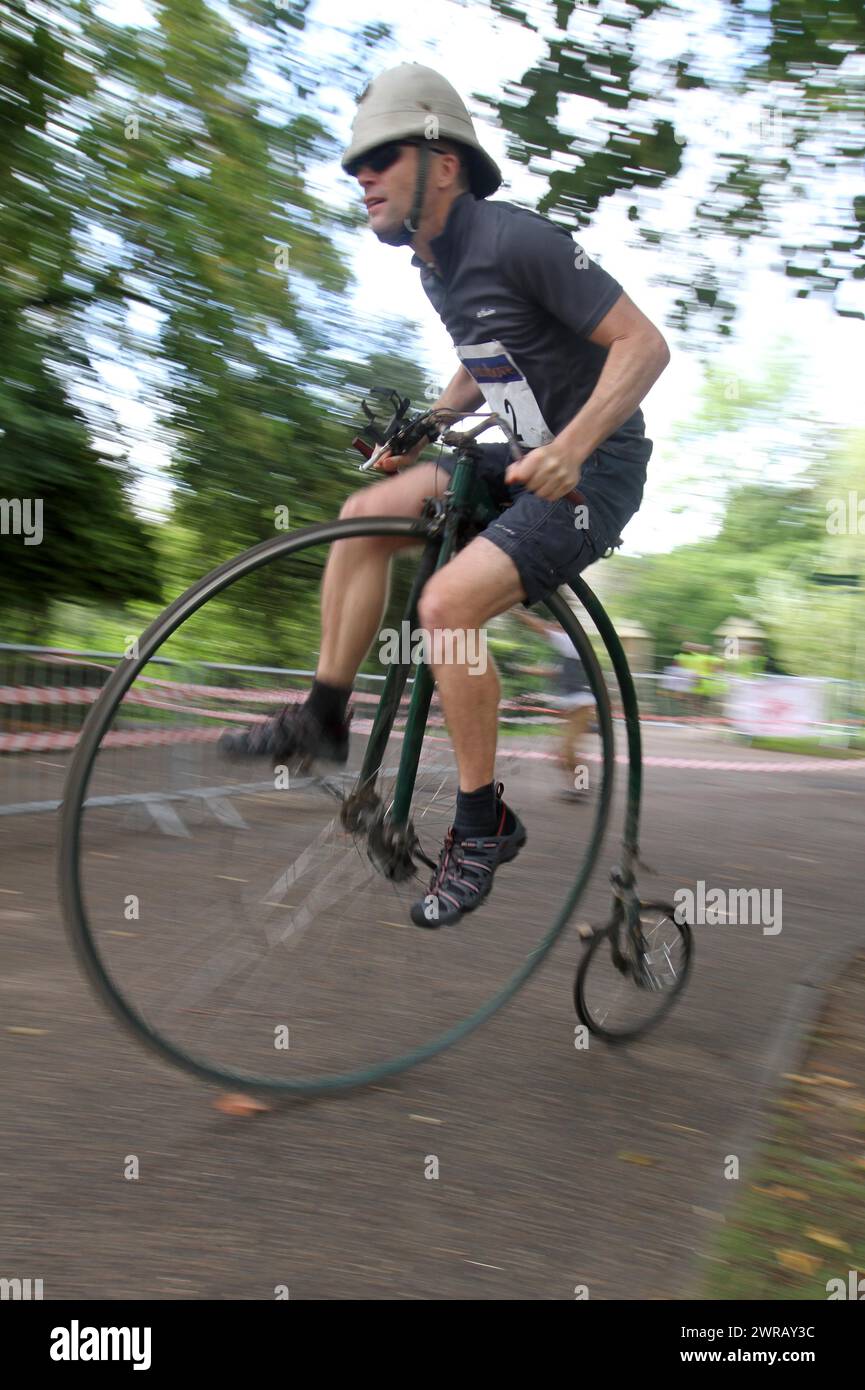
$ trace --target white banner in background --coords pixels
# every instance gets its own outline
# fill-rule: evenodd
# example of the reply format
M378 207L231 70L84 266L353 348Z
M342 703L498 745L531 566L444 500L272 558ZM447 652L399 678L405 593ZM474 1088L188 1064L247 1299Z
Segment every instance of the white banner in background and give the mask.
M750 736L799 738L813 735L816 726L823 723L826 680L819 678L804 678L768 675L751 678L734 678L730 680L725 713L735 729Z

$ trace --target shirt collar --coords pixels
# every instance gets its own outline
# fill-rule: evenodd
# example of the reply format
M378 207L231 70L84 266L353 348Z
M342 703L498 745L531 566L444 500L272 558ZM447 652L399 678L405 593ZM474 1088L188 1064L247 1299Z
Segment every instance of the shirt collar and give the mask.
M461 243L462 235L476 200L469 190L458 196L450 206L444 227L441 232L430 241L430 249L443 276L447 276L455 255ZM427 263L415 253L411 259L411 264L423 270L428 268Z

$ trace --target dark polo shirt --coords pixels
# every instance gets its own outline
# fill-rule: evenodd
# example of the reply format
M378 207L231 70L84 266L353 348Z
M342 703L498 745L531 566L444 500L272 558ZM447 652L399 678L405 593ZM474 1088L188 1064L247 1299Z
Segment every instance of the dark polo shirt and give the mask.
M414 254L412 264L420 268L423 288L446 327L462 361L474 377L491 407L509 421L526 448L546 443L562 431L592 394L608 353L587 338L622 294L622 286L586 254L567 231L537 214L503 201L476 200L468 191L453 201L442 233L430 242L441 275ZM645 466L652 452L652 441L646 438L642 412L639 408L601 446L604 452Z

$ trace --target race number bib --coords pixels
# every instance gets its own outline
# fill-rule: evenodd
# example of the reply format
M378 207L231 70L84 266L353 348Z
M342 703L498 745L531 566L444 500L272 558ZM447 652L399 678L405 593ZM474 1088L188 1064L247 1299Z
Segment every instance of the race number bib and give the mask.
M521 444L529 449L551 442L554 437L542 415L539 405L523 375L501 343L493 341L482 344L457 348L458 356L477 383L491 409L508 422Z

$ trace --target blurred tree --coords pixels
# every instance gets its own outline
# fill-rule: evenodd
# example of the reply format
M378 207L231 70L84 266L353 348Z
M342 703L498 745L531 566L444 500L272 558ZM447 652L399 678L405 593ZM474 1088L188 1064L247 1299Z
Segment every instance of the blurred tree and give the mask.
M494 13L536 33L543 55L500 93L479 94L509 134L508 155L547 179L537 210L578 229L586 225L603 200L623 193L640 242L661 251L657 281L678 291L672 321L697 340L705 333L730 334L741 271L735 261L750 238L767 237L779 243L784 274L796 278L800 298L819 292L833 297L839 312L849 312L835 293L845 280L865 278L865 192L851 197L844 172L860 180L865 143L865 92L860 58L865 42L865 11L860 0L771 0L722 0L713 8L654 0L565 0L528 4L489 0ZM675 186L691 212L662 224L659 190Z
M132 434L171 457L176 481L177 544L163 550L168 594L220 559L284 528L335 513L354 476L345 448L355 404L346 392L341 357L367 353L372 336L346 322L343 300L349 277L338 241L359 223L360 208L341 214L319 192L318 166L335 161L338 151L319 114L320 65L305 55L302 39L308 4L240 0L229 11L198 0L164 0L146 21L81 0L0 2L5 44L0 60L3 142L0 151L0 322L7 359L0 382L0 493L44 497L46 538L43 547L15 545L2 594L28 615L57 597L154 602L158 596L157 562L148 528L134 515L127 497L133 475L118 441ZM252 586L245 621L265 630L279 614L313 593L312 579L299 584L263 573ZM386 25L365 24L329 66L328 78L350 90L364 86L371 54L389 33ZM128 425L128 398L114 414L106 382L120 369L133 384L140 425Z
M673 434L683 465L681 472L664 485L662 492L680 499L677 509L717 516L717 533L709 539L676 547L667 554L617 558L610 563L610 583L604 575L604 594L614 617L638 617L653 635L658 660L664 665L685 640L713 643L715 629L729 616L742 615L766 627L782 664L796 674L808 674L801 661L805 650L814 648L813 638L790 644L793 627L805 634L809 625L802 620L815 596L807 578L814 570L852 566L853 535L830 536L826 533L831 499L845 498L858 485L865 500L865 476L861 474L862 436L842 433L790 406L798 400L799 364L788 349L768 353L768 365L757 378L732 377L720 366L705 369L702 391ZM786 605L783 620L768 620L766 581L777 585L770 592L797 593L801 607L797 615ZM836 674L841 674L842 657L835 655Z
M635 612L654 637L658 662L665 663L685 640L713 643L716 628L730 615L749 617L765 629L771 649L783 668L796 675L862 676L865 651L855 635L865 626L865 590L821 588L812 582L814 572L865 575L862 559L865 530L865 434L850 431L840 436L819 468L795 488L752 482L730 491L719 533L712 538L656 556L615 558L616 582L607 600L614 618L632 617Z
M123 598L158 599L159 592L151 530L134 514L127 495L128 468L105 457L64 384L73 376L81 389L93 384L81 334L65 334L63 310L77 293L74 283L76 258L72 240L73 213L81 201L68 176L65 140L74 140L73 126L57 124L60 97L72 106L92 92L92 77L70 57L42 10L0 4L4 43L0 51L0 199L0 341L3 345L3 365L0 369L0 494L10 506L26 501L41 508L41 538L29 544L8 525L1 538L0 594L6 634L20 640L40 640L46 636L51 601L63 597L103 602Z
M759 580L757 588L760 620L771 634L782 664L793 673L865 680L865 645L861 635L865 627L865 431L843 431L822 472L816 492L815 519L818 523L813 550L808 551L807 562L786 567L775 566ZM855 582L836 586L816 583L815 574L839 577Z

